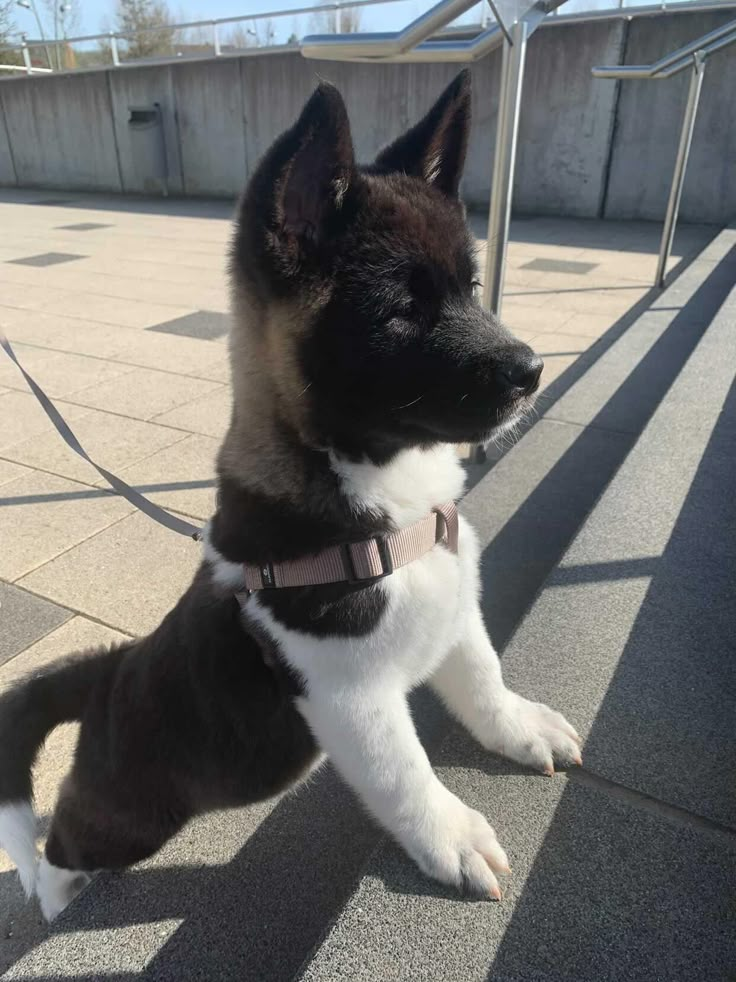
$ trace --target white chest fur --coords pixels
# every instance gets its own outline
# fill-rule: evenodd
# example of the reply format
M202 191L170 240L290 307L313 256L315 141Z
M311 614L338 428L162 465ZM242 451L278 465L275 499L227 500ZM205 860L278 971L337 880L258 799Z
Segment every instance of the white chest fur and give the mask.
M307 691L313 686L347 687L384 680L406 692L428 678L463 630L466 615L477 599L477 548L472 530L461 519L458 557L439 546L381 582L378 587L386 596L387 606L375 629L365 636L319 637L285 628L259 603L257 595L249 601L248 611L278 643L283 655L305 680ZM355 464L333 458L333 466L356 510L372 510L389 514L398 527L406 525L426 515L435 506L459 495L464 477L456 456L450 446L428 451L411 450L400 455L386 468L366 463Z

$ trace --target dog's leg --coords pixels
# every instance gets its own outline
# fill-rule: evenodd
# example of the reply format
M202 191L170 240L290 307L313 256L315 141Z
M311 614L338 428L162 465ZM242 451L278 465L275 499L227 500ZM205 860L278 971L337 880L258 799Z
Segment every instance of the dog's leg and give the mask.
M485 818L465 805L442 784L434 773L414 728L404 692L384 678L374 681L372 687L347 686L329 692L310 685L308 698L300 699L300 707L318 740L346 781L351 784L373 815L399 842L425 873L438 880L479 896L501 897L494 872L505 872L508 868L506 856Z
M532 702L507 689L503 683L500 663L486 631L480 610L476 609L470 614L465 637L452 649L431 680L431 684L450 710L486 749L552 775L555 762L564 765L581 762L578 734L561 714L541 703Z
M89 882L93 872L101 870L122 870L153 855L181 828L185 818L176 819L168 812L163 795L159 802L158 815L154 816L150 802L146 799L128 802L128 807L121 807L118 799L98 781L98 787L90 786L91 775L86 781L78 766L64 781L53 817L43 857L39 866L36 889L43 915L49 921L55 919Z

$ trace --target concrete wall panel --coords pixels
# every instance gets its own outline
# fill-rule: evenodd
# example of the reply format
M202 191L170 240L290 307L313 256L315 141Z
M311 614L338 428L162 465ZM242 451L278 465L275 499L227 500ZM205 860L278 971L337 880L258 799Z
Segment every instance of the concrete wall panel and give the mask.
M145 106L159 103L161 108L169 176L168 185L170 193L183 193L182 169L171 66L165 65L109 73L113 116L118 149L123 188L125 192L154 193L160 191L160 185L153 172L150 156L138 152L131 136L128 120L130 106ZM152 147L154 154L159 147Z
M106 72L18 78L2 82L2 97L8 133L12 145L18 184L24 186L122 191L115 142Z
M187 195L209 194L226 196L238 194L246 180L245 125L239 63L237 59L211 60L171 65L178 124L184 190Z
M538 31L529 41L520 124L515 187L515 210L532 214L548 214L596 217L602 202L616 102L616 82L591 79L590 70L593 65L621 63L625 23L617 20L577 24Z
M0 90L0 186L17 186L17 181L7 129L2 101L2 93Z
M690 72L686 71L671 79L628 81L623 83L620 98L617 127L614 139L605 216L616 218L639 218L661 220L664 216L672 175ZM724 223L736 216L736 104L736 45L708 58L679 217L684 221ZM735 17L734 10L710 14L693 13L631 21L626 52L626 64L650 63Z

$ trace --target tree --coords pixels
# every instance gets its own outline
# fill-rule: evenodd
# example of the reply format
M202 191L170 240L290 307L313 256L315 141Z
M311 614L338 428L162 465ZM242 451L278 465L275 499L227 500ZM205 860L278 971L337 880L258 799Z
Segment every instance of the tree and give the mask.
M11 36L16 28L12 19L12 12L14 5L13 0L0 0L0 65L18 65L22 64L22 57L19 51L12 50L13 44Z
M310 20L310 29L316 33L330 34L339 33L357 33L361 30L362 14L362 8L345 8L337 10L331 6L313 14Z
M172 26L172 19L167 3L163 0L117 0L116 19L116 32L123 35L128 57L132 59L150 57L172 53L175 32Z

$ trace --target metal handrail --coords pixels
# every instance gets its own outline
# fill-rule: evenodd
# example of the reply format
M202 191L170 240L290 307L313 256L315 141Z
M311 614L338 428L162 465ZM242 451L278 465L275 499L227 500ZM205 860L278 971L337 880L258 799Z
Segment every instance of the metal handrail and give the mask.
M637 66L604 66L591 68L593 76L599 78L627 79L632 78L637 79L663 77L670 77L692 64L691 56L699 50L711 54L710 47L713 51L734 42L727 37L736 31L736 19L706 34L649 65ZM717 45L721 40L726 43Z
M390 57L400 55L410 50L477 4L479 0L441 0L437 4L406 26L401 32L390 32L323 35L316 35L304 38L301 44L302 53L308 58L335 58L341 61L345 55L356 56Z
M595 78L620 80L633 79L664 79L673 77L689 67L692 71L680 134L672 181L666 209L654 285L661 287L665 285L667 265L671 254L683 188L703 81L707 58L718 51L736 43L736 20L732 20L649 65L639 66L608 66L594 67L591 72Z

